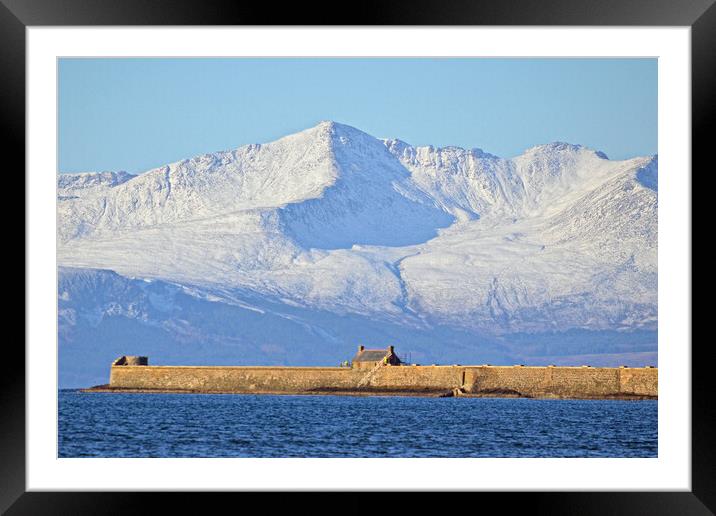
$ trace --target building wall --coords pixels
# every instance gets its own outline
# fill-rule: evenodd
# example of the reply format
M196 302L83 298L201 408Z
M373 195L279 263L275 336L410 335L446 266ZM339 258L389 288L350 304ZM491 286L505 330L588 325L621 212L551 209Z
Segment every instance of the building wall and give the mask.
M358 362L353 362L352 364L352 368L355 369L368 370L373 368L376 367L379 362L375 361L362 361Z
M373 372L361 369L292 367L112 366L109 386L114 388L235 392L264 392L297 393L342 391L347 392L367 392L446 393L460 387L465 394L486 395L515 395L537 397L557 397L578 398L632 396L658 396L658 370L647 368L517 367L485 366L386 366Z

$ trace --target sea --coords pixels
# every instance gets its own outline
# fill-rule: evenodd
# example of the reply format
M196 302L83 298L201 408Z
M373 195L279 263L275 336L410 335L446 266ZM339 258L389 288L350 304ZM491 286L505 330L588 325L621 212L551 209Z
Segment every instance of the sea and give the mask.
M60 390L59 394L58 457L354 457L499 457L656 457L658 452L657 419L657 401L523 399L519 398L432 398L376 396L183 394L85 393L75 390Z

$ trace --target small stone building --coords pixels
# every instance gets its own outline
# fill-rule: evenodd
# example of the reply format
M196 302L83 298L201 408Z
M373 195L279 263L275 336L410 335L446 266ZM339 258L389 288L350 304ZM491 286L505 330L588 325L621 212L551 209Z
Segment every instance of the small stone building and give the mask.
M371 369L382 363L390 365L401 365L401 361L395 353L393 346L390 346L386 349L367 349L361 345L352 360L352 368L357 369Z
M144 366L148 365L148 357L144 356L129 356L125 355L116 359L112 364L112 366Z

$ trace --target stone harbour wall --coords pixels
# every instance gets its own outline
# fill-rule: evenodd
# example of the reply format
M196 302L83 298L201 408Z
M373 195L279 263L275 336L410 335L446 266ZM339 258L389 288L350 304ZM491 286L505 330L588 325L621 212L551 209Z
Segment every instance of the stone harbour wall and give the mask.
M615 397L658 397L658 368L603 368L581 367L510 367L488 366L467 369L464 388L467 393L513 392L523 396L538 397L602 398Z
M378 394L382 393L414 395L506 396L561 398L656 398L658 394L658 368L535 367L531 366L385 366L371 371L333 367L249 367L112 365L108 389L120 390L306 394L311 393Z
M164 390L177 390L217 392L308 392L327 388L348 389L356 386L360 375L347 368L328 368L253 367L188 366L114 366L111 371L110 382L111 387L127 389Z
M367 386L375 389L424 392L440 391L445 392L462 386L465 367L457 366L396 366L394 367L383 367L375 374Z

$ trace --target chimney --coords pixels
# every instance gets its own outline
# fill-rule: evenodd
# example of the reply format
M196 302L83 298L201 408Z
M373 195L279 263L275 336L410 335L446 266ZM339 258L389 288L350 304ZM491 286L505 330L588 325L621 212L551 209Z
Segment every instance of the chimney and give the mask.
M358 347L358 351L361 352L365 349L364 345L361 345Z

